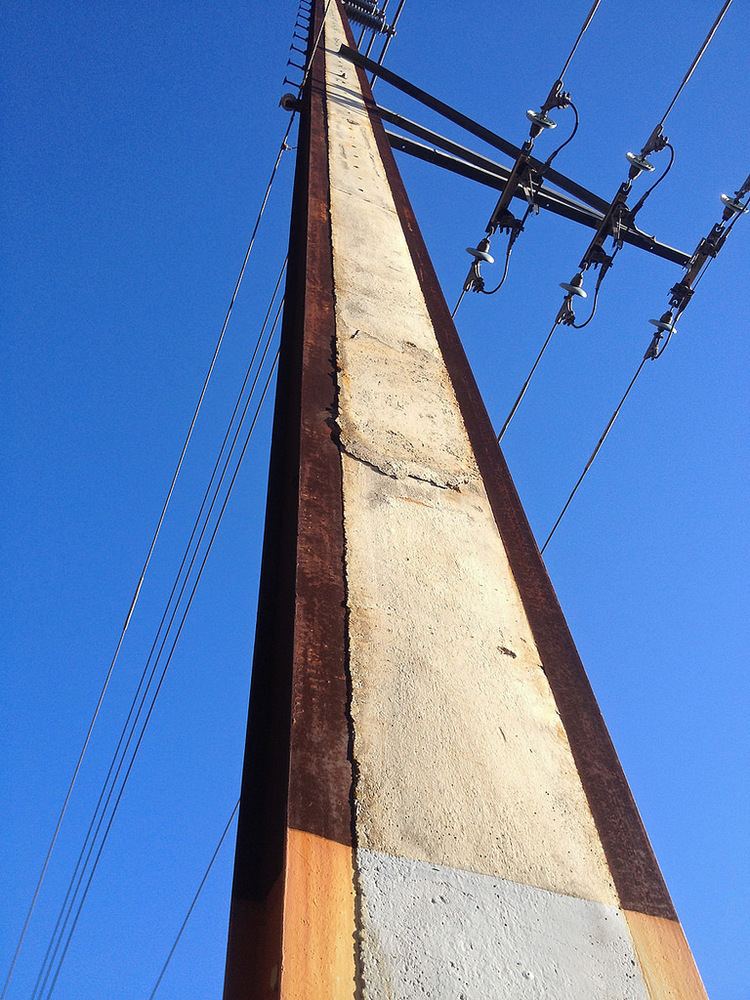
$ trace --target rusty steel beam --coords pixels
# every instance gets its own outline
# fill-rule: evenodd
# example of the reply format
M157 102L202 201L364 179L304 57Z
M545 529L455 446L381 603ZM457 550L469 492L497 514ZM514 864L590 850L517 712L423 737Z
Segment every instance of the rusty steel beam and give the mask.
M351 836L349 739L345 666L345 615L341 465L338 447L328 423L335 406L333 289L324 90L324 45L320 44L303 98L289 242L289 262L273 430L260 587L231 904L224 993L225 1000L259 1000L278 995L283 957L292 970L305 943L295 937L289 908L303 900L305 888L298 884L299 849L290 848L290 838L303 834L350 852ZM310 35L311 47L320 29L324 4L316 0Z

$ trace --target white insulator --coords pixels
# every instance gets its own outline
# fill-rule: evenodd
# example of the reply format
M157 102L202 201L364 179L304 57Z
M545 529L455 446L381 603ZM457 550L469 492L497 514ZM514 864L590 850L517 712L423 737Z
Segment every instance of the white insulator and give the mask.
M576 283L574 278L574 281L567 283L560 283L560 287L567 292L572 295L580 297L584 299L587 298L587 293L580 283Z
M724 205L736 214L745 213L749 211L748 207L735 198L726 194L722 193L720 197Z
M631 152L627 152L626 155L627 160L641 171L653 172L655 169L654 165L644 156Z
M466 252L476 259L483 261L489 264L493 264L495 261L494 257L487 252L475 247L466 247Z
M540 111L538 112L533 109L529 109L526 113L527 118L533 123L543 129L554 129L558 124L544 112Z

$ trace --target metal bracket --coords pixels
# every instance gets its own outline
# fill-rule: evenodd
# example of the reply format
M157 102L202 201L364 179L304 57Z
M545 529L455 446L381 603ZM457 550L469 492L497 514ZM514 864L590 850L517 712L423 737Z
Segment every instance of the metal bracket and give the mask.
M342 44L339 51L341 56L383 80L424 105L515 160L522 154L521 149L459 111L384 67L365 57L356 50ZM545 177L558 187L603 213L609 208L609 202L570 178L533 157L529 157L528 164L537 175Z
M440 167L500 192L504 191L512 172L508 168L389 109L379 106L375 110L383 120L432 144L428 146L386 129L386 133L393 148ZM597 231L606 215L544 184L534 188L534 199L539 208L569 219ZM622 227L620 235L624 242L684 267L690 262L691 255L658 241L632 225ZM520 188L513 196L520 200L526 200L523 192Z

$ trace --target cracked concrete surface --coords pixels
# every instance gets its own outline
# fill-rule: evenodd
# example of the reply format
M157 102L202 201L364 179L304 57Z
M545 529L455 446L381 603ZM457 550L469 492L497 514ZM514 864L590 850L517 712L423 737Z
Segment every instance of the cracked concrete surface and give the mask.
M326 35L329 149L339 411L336 416L342 464L355 792L355 861L361 923L358 939L362 1000L425 996L436 998L542 997L643 1000L646 996L601 844L485 491L361 98L355 69L336 55L344 37L336 5L331 7ZM427 896L433 873L440 872L448 892L440 920ZM571 940L581 968L578 980L569 969ZM533 967L527 957L532 941L541 950ZM587 991L600 978L607 991ZM518 978L524 967L539 979Z
M354 753L359 775L356 797L358 841L363 847L495 875L609 903L616 902L603 853L480 476L358 90L355 68L336 57L341 24L333 6L331 21L339 25L327 43L329 73L337 96L328 105L339 412L337 416L342 452ZM366 187L371 199L363 201L359 188Z

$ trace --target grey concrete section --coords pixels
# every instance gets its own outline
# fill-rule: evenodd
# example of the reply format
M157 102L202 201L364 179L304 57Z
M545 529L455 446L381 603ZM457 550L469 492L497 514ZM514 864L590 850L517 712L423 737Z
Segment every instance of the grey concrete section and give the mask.
M622 912L614 907L550 892L496 878L388 856L366 850L357 851L358 878L361 889L360 938L361 1000L641 1000L649 999Z
M394 855L467 869L607 903L617 903L601 845L476 464L361 99L354 67L334 55L343 37L338 13L332 4L327 32L328 117L339 400L338 422L342 451L352 713L357 781L355 792L357 835L361 846Z

